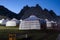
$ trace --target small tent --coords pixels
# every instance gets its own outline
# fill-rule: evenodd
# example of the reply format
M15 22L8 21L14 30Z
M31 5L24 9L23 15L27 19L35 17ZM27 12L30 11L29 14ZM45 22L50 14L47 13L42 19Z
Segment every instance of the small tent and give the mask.
M34 15L31 15L31 16L23 20L20 20L19 30L24 30L35 29L40 29L40 25L39 18Z
M1 21L0 19L0 23L1 25L4 20L3 18Z
M12 21L16 21L16 24L19 24L20 21L15 18L13 18Z
M47 18L46 20L46 24L47 28L53 28L53 30L56 26L57 28L57 23L54 21L49 21Z
M51 21L52 27L55 28L57 27L57 23L55 21Z
M16 26L16 22L14 21L10 21L12 20L6 22L6 26Z
M47 20L49 19L44 19L46 20L46 25L48 29L52 27L51 21Z
M6 25L6 21L7 23L8 19L3 19L1 20L0 21L0 25Z

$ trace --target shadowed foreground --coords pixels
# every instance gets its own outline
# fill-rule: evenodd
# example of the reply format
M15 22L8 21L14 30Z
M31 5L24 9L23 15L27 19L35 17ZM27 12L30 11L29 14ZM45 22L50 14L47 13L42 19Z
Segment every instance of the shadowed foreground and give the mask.
M59 33L59 31L50 29L48 30L30 30L26 31L28 30L25 30L21 31L23 30L13 29L3 29L5 30L0 30L0 40L9 40L9 34L16 34L16 38L14 39L19 40L56 40L57 37ZM26 36L27 33L27 38Z

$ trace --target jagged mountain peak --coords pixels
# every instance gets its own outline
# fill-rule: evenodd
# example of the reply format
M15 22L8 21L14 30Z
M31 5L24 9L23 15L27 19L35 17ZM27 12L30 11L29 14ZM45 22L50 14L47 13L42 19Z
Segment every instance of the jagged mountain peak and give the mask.
M47 11L48 13L49 10L45 8L44 7L44 11Z
M42 9L41 6L40 7L37 3L36 6L32 6L32 7L26 6L29 7L27 10L25 5L25 9L24 7L22 11L21 9L21 12L19 14L20 18L24 19L28 17L32 14L33 14L39 17L40 18L45 18L43 19L48 18L50 20L56 19L57 15L55 15L55 13L51 10L50 12L49 10L45 8L46 9Z
M44 11L41 7L41 6L38 5L40 4L36 4L36 6L29 7L28 5L24 6L23 9L18 13L20 14L17 14L9 10L5 7L2 5L0 5L0 15L5 17L5 16L9 18L14 18L18 19L25 18L29 17L31 14L35 15L40 18L44 18L45 20L45 18L52 19L56 19L57 16L53 10L50 10L49 12L49 10L45 8Z
M35 8L36 7L42 10L42 8L39 4L36 4Z

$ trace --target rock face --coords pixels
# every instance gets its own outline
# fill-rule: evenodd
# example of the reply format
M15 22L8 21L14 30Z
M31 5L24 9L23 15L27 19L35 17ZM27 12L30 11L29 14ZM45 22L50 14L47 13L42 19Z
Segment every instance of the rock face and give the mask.
M55 20L57 20L57 16L51 9L50 11L46 9L42 9L38 4L34 7L24 6L26 7L24 7L19 14L19 17L22 19L24 19L28 17L33 14L34 15L40 18L51 20L57 21Z
M14 18L15 16L15 19L17 14L13 12L12 12L6 8L4 6L0 5L0 19L5 18Z
M18 13L20 14L17 14L11 11L4 7L5 6L0 5L0 19L5 18L3 19L7 18L11 18L22 19L28 18L29 16L33 14L34 15L38 17L39 18L41 18L51 20L58 21L60 17L60 16L58 16L52 11L54 10L48 10L45 8L46 9L42 9L38 4L35 6L30 7L27 5L23 7L23 9Z

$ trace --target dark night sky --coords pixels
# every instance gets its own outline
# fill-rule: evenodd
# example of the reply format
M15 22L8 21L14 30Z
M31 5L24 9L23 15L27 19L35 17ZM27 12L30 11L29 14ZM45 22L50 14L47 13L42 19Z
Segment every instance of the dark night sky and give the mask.
M46 8L49 10L53 10L57 15L60 15L60 0L0 0L0 5L2 5L9 9L10 10L16 13L19 13L22 8L26 5L31 6L36 6L34 5L39 4L43 9Z

